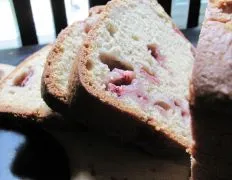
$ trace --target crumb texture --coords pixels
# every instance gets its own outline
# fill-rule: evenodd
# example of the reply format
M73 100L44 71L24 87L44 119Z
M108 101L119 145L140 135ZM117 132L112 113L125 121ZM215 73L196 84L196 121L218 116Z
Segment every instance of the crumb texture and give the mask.
M132 107L136 111L140 113L154 126L153 122L160 124L161 128L167 129L170 133L178 135L189 142L191 138L190 133L190 117L187 98L188 98L188 87L194 59L191 49L191 44L177 31L176 27L168 16L156 1L143 0L128 0L126 1L113 1L108 5L106 15L102 23L99 23L97 28L92 32L90 42L86 48L89 53L86 57L86 68L87 74L90 80L91 88L101 92L128 107Z
M10 74L8 73L11 73L14 69L16 67L6 64L0 64L0 82L6 77Z
M51 59L51 70L48 75L52 77L52 82L60 93L64 94L64 96L68 96L69 90L69 78L72 71L72 68L74 63L76 59L76 56L81 45L86 36L91 29L92 27L98 19L100 14L103 7L99 6L96 6L90 10L90 16L84 21L76 22L69 27L68 27L62 32L60 34L57 39L56 43L50 54L49 59Z
M40 87L41 89L41 78L46 58L52 46L45 47L34 55L33 55L19 65L5 80L0 87L0 101L2 105L0 109L4 112L7 111L12 112L18 114L31 114L31 113L40 117L46 114L51 112L50 108L46 105L41 96Z

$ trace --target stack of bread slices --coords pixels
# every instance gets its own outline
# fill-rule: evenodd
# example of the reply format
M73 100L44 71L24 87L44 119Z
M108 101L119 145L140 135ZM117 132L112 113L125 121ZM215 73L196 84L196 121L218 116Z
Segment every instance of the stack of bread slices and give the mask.
M194 48L182 34L162 8L156 1L144 0L113 0L93 13L86 21L72 25L61 33L49 54L45 67L42 80L42 95L46 103L54 110L74 117L78 115L82 117L79 121L87 125L117 136L123 137L123 139L136 139L138 134L143 134L143 131L155 134L161 134L185 148L189 147L191 143L190 116L188 105L188 86L194 60Z
M210 0L197 51L179 30L156 0L112 0L105 5L92 8L87 19L83 21L74 23L62 31L54 43L45 47L25 60L7 76L8 67L0 65L0 126L9 125L13 118L28 122L61 128L72 122L77 122L99 131L104 132L110 136L119 137L124 141L130 141L146 147L157 146L157 140L181 147L192 154L192 165L193 179L231 179L231 173L231 123L230 118L231 95L232 28L232 0ZM189 99L191 103L191 114L189 106ZM193 67L196 56L196 61L194 70Z
M3 64L0 65L0 81L1 79L0 88L0 114L1 118L0 122L0 126L10 128L16 122L13 120L19 120L23 123L35 123L41 125L47 128L56 129L62 129L68 127L70 129L73 125L70 126L69 121L65 121L63 116L59 113L51 109L45 102L42 98L41 93L41 80L47 58L49 54L51 55L57 45L58 41L61 41L62 37L66 34L72 33L77 34L77 42L81 43L82 39L87 31L87 22L75 22L74 24L64 30L58 38L57 42L53 45L47 45L37 52L33 54L20 63L15 69L11 66ZM97 14L101 12L101 7L95 7L90 10L90 16L87 20L89 26L96 21L94 18L97 18ZM70 41L65 39L64 43Z
M188 151L191 145L190 115L188 103L189 93L188 89L191 76L195 49L179 30L156 0L112 0L105 5L92 8L87 19L83 21L74 23L61 32L54 44L46 46L23 62L0 84L0 115L7 117L33 120L38 123L46 123L50 121L55 124L60 121L53 119L60 119L64 122L73 119L88 126L105 132L109 135L118 136L122 139L142 143L151 143L153 138L158 136Z

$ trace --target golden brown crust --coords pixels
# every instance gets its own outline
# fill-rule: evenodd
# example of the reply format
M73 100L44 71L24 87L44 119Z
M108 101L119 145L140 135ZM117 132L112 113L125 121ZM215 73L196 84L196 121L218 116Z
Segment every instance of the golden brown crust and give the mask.
M232 144L232 133L231 128L232 122L230 118L231 114L232 100L232 74L231 70L232 64L232 0L210 0L206 11L206 15L201 32L197 50L196 60L194 65L192 79L190 86L190 107L192 118L191 124L192 130L192 135L194 142L192 146L192 154L193 158L192 165L192 170L193 180L202 179L231 179L231 166L232 158L231 154Z
M68 95L58 88L52 75L53 69L53 63L62 56L64 50L63 49L62 43L64 42L66 36L69 36L75 28L73 28L79 25L78 23L80 22L76 22L61 32L51 50L47 58L47 59L42 77L41 90L42 96L45 101L50 107L55 108L59 105L60 105L60 107L56 109L63 109L63 106L66 106L69 102Z
M90 76L87 72L88 72L87 68L87 64L89 56L93 50L92 44L97 36L96 30L101 27L111 10L113 8L122 6L126 2L118 0L116 0L108 3L104 11L102 12L100 21L97 22L99 22L92 30L88 35L88 36L79 52L78 59L76 62L79 65L73 66L76 68L76 72L79 68L79 74L81 83L84 87L88 93L95 97L96 97L103 103L111 107L116 111L118 111L121 113L125 114L133 119L134 119L139 122L141 122L151 127L156 131L162 132L164 134L171 139L176 141L181 145L187 149L190 147L190 142L189 142L183 138L178 137L174 134L169 132L163 125L159 123L154 119L152 120L148 118L138 109L130 108L120 101L108 95L103 91L96 89L92 83L92 80Z
M213 6L209 3L206 14L206 16L201 33L200 38L198 45L198 52L196 57L196 61L194 66L193 71L192 81L190 89L191 95L191 103L194 107L194 104L200 104L206 108L210 107L216 110L221 110L226 112L230 112L230 108L232 104L232 70L231 72L232 63L232 5L228 5L228 7L231 11L231 13L224 12L219 8ZM214 106L208 105L214 103ZM223 1L217 1L218 3ZM228 1L228 3L232 1Z
M118 109L112 106L105 104L100 101L95 97L90 94L82 87L80 87L79 92L78 100L75 105L68 114L68 119L76 121L88 127L88 129L98 132L111 137L114 140L122 142L126 144L130 144L134 146L137 146L146 152L153 155L157 153L157 146L163 152L168 150L167 154L183 154L185 150L182 146L174 141L170 141L164 133L160 131L154 131L152 128L141 121L137 121L131 114L128 115L122 112ZM78 113L78 119L75 118Z

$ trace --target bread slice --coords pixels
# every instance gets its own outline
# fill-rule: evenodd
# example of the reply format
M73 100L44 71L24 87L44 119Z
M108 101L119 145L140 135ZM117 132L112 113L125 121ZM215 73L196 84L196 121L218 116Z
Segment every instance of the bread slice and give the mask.
M0 115L7 115L13 117L33 119L39 122L52 116L59 115L51 110L46 104L41 97L41 90L40 92L41 84L41 78L45 61L48 54L51 49L51 45L48 45L36 53L32 55L25 60L19 65L17 67L12 73L10 73L8 77L4 79L0 86Z
M185 147L189 147L191 143L190 121L190 117L188 105L188 86L194 60L192 45L187 41L173 23L170 18L156 0L113 0L107 4L98 22L89 33L77 57L74 73L79 71L80 76L80 80L86 91L91 95L118 112L127 114L130 118L147 126L153 129L153 132L159 132L163 133L169 138L177 142ZM116 124L119 119L115 122L108 118L109 123ZM111 113L106 109L105 114ZM74 82L77 76L73 76ZM92 114L91 110L88 114ZM75 98L75 93L72 98Z
M230 102L231 97L232 77L231 65L230 61L232 60L232 47L231 43L232 39L232 0L211 0L209 4L202 30L200 35L200 39L198 45L198 52L197 59L193 73L192 92L192 99L193 105L199 101L210 103L215 100L219 102L218 99L223 101L227 100ZM222 106L210 106L211 108L228 110L230 113L230 108L228 109L222 108Z
M0 82L11 72L13 71L15 67L7 64L0 64Z
M89 16L85 21L76 22L69 26L60 33L55 43L52 48L51 52L50 52L44 69L42 81L42 91L43 97L47 104L54 109L61 111L65 110L71 104L70 91L75 91L75 89L71 88L70 82L69 78L72 73L72 67L75 61L78 50L87 34L90 30L92 26L98 19L98 17L102 10L104 6L97 6L90 9ZM76 79L76 83L78 84L80 80Z
M232 0L210 0L206 12L206 13L197 48L196 60L194 65L192 79L190 89L190 108L192 116L192 121L191 125L194 143L192 147L192 172L193 180L200 179L231 179L232 174L231 169L232 157L231 153L232 149L232 123L231 119L232 95L232 73L231 69L232 55ZM202 167L204 167L206 171L201 171Z

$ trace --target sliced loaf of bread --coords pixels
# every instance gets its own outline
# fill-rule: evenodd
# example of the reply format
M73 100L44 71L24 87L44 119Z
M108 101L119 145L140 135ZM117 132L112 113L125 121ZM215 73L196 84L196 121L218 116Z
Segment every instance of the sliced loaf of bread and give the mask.
M15 67L7 64L0 64L0 82L10 73L13 71Z
M77 89L70 85L70 74L72 74L72 67L75 61L77 53L84 39L92 27L98 19L99 15L104 7L102 6L97 6L90 9L89 16L85 21L76 22L69 26L60 33L57 39L52 48L52 49L47 58L47 61L44 69L42 81L42 95L47 104L54 109L62 111L68 107L71 103L70 91L74 91ZM75 83L79 83L79 79L76 79Z
M12 73L10 73L8 77L4 79L0 86L0 115L8 115L12 117L26 118L30 119L34 119L38 122L56 114L58 114L51 110L46 104L43 100L41 96L41 78L44 66L45 61L48 54L51 49L51 45L48 45L36 53L32 55L25 60L19 65L17 67Z
M232 175L232 157L231 153L232 149L232 123L231 119L232 113L231 108L232 110L232 0L209 0L205 18L201 32L197 50L196 59L193 70L193 74L190 89L190 107L192 118L192 133L194 142L192 148L192 180L217 179L231 179Z
M191 141L190 120L190 116L188 104L188 88L194 60L193 52L194 48L183 36L156 0L111 0L106 6L101 14L100 19L94 27L89 33L80 50L76 60L73 72L79 72L80 79L85 91L101 103L111 108L105 109L102 118L111 114L109 109L113 109L118 113L126 114L134 121L141 123L152 129L155 134L157 130L186 148L190 147ZM113 123L113 117L108 116L108 124L118 124L121 120L117 119ZM72 80L76 82L77 76L73 75ZM76 93L71 96L76 99ZM101 119L95 119L96 124ZM71 86L79 86L75 83ZM127 122L123 121L126 125L130 120ZM91 109L91 105L87 106ZM88 114L92 113L90 110Z

